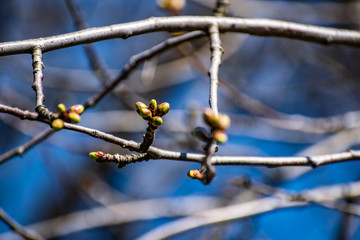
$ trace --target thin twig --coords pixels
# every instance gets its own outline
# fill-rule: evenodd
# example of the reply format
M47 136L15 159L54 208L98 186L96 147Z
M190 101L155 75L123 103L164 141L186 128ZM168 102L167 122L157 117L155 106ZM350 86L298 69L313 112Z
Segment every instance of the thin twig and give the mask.
M211 159L211 164L216 165L247 165L272 167L295 166L306 166L315 167L323 165L349 161L360 160L360 150L349 150L344 152L331 154L307 156L283 157L269 157L247 156L213 156ZM64 123L64 129L66 129L82 133L105 141L133 151L139 151L140 147L140 143L123 139L110 134L105 133L98 130L68 123ZM148 159L163 159L202 163L205 155L201 154L171 151L153 147L150 147L147 152L151 158ZM38 118L38 113L26 111L0 104L0 112L7 113L20 118L35 121L47 123L45 119Z
M0 209L0 219L7 225L15 232L24 238L30 240L40 240L45 239L36 233L32 232L31 233L21 225L13 219L1 208Z
M209 26L218 24L220 32L237 32L260 36L269 36L294 39L327 45L344 45L356 47L360 47L360 33L357 31L341 29L321 27L277 20L263 19L254 19L204 16L175 16L173 17L154 17L144 20L132 22L101 27L91 28L75 32L43 38L25 40L0 43L0 56L25 53L31 53L34 47L40 46L44 52L70 47L78 45L116 38L126 38L151 32L166 31L170 32L189 31L195 31L197 30L208 31Z
M205 33L198 31L189 33L176 37L171 38L154 46L153 47L131 57L128 62L123 68L117 78L112 81L105 87L101 89L97 92L91 97L83 104L85 109L93 106L101 100L105 96L117 86L122 80L126 79L133 70L135 68L141 63L146 60L151 58L161 53L166 50L176 46L184 42L196 39L206 35Z
M88 44L84 45L84 46L90 65L99 78L105 83L110 79L111 79L111 77L103 60L99 56L92 44ZM70 14L74 21L75 27L76 25L77 30L82 30L87 28L87 24L85 23L83 15L75 1L71 0L66 0L66 5Z
M40 47L35 47L32 54L33 62L32 64L33 66L34 82L32 86L32 87L36 93L36 108L43 105L43 103L45 99L45 97L43 93L43 84L42 82L44 77L42 71L44 67L42 60L42 51Z
M223 17L225 15L226 9L230 3L229 0L217 0L216 3L216 7L214 11L214 15L219 17Z
M209 70L210 85L209 98L209 103L210 107L216 116L218 116L218 96L217 92L219 84L219 79L218 74L221 63L221 57L223 53L223 49L222 49L219 30L217 25L212 25L209 29L210 40L211 60L211 64ZM211 137L208 142L205 148L205 156L202 162L201 173L205 176L200 180L205 184L209 184L214 178L216 174L215 168L211 165L211 160L216 150L216 141Z
M47 129L41 132L30 140L22 145L15 148L1 155L0 156L0 164L1 164L13 157L17 155L21 156L28 150L40 142L44 140L49 136L51 136L54 132L54 130L52 129Z

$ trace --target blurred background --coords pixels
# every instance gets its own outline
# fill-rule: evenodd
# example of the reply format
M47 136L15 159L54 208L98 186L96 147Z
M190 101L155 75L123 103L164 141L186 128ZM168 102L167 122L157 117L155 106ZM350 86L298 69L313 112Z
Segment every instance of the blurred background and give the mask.
M257 37L241 34L228 33L220 35L225 53L220 71L219 110L231 116L232 124L228 131L229 141L220 147L217 155L276 156L311 155L337 152L358 148L360 141L360 81L360 50L351 47L335 46L328 47L305 42L285 39ZM249 197L245 190L231 184L231 180L244 176L273 186L295 191L326 185L358 181L360 177L360 166L357 161L319 167L315 169L292 167L270 169L263 167L239 166L217 166L217 178L209 185L205 186L199 181L190 179L185 175L189 169L200 168L199 164L165 160L159 160L130 164L119 170L115 164L101 164L91 161L87 153L94 151L125 154L130 152L109 143L78 133L65 130L56 133L21 156L14 157L0 166L0 207L20 223L26 226L68 214L117 203L156 199L161 206L161 200L167 198L194 197L191 202L206 209L216 206L218 200L224 203L247 201ZM147 102L154 97L159 103L168 101L172 108L164 118L164 125L159 128L154 145L169 150L200 153L204 145L190 134L196 126L205 126L201 118L202 109L208 106L208 69L210 65L209 40L205 37L176 47L143 63L120 85L97 105L84 113L80 125L100 130L130 140L141 141L147 125L133 110L136 101ZM173 239L360 239L359 218L315 205L310 207L280 210L241 220L201 228L187 232ZM277 19L301 23L359 30L360 1L279 1L231 0L227 16ZM43 57L45 105L54 112L58 103L63 103L67 106L82 103L105 84L92 69L83 45L45 53ZM1 0L0 5L0 42L43 37L75 31L76 27L65 2L60 0ZM156 227L174 220L185 213L187 208L178 203L179 213L167 216L156 214L156 210L129 205L128 210L134 211L134 218L122 223L108 223L104 226L70 232L75 223L57 230L55 226L45 225L53 239L134 239ZM172 14L159 7L156 1L78 0L77 4L88 27L94 27L140 20L155 16L167 16ZM31 87L33 79L31 54L0 57L0 103L30 111L35 110L35 94ZM158 32L124 39L110 40L94 43L93 47L106 68L108 76L116 77L132 55L139 53L170 37L169 33ZM44 124L22 120L6 114L0 114L0 155L26 142L48 127ZM204 0L188 0L180 15L212 15L216 1ZM10 231L4 223L0 221L0 233ZM210 197L206 200L195 200L198 195Z

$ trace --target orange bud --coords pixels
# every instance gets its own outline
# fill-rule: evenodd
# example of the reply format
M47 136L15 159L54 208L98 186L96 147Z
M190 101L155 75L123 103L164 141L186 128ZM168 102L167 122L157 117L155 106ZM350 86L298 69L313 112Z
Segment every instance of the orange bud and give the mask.
M218 129L214 131L213 132L213 138L219 143L225 143L228 139L227 135L226 134L223 130Z
M189 170L187 174L189 178L194 179L198 179L200 180L204 177L202 173L199 173L201 172L197 169L193 170Z
M64 121L61 119L56 119L52 121L51 126L53 129L58 130L62 129L64 126Z
M76 113L80 115L82 114L84 110L84 106L80 104L76 105L75 105L70 108L70 112L72 112Z

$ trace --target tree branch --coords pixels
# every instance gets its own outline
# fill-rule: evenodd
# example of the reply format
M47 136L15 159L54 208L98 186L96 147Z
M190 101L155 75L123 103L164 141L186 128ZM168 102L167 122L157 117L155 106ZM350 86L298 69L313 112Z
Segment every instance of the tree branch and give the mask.
M234 32L245 33L258 36L268 36L295 39L326 45L344 45L356 47L360 47L360 31L321 27L269 19L252 19L221 17L199 16L175 16L173 17L155 17L144 20L126 23L88 29L70 33L42 38L0 43L0 56L25 53L31 53L34 47L40 47L45 52L68 47L110 39L119 38L127 38L138 35L152 32L165 31L172 32L201 30L206 32L211 25L218 25L220 32Z
M43 86L42 82L44 77L42 71L44 67L42 60L42 51L40 47L34 47L32 55L33 61L32 65L33 65L34 82L32 87L36 93L36 108L43 105L43 103L45 99L45 97L43 93Z
M347 161L359 160L360 156L360 150L347 150L349 151L339 153L298 157L268 157L246 156L213 156L211 159L211 164L216 165L250 165L272 167L295 166L308 166L313 167ZM120 138L113 135L102 132L98 130L68 123L64 123L64 129L66 129L82 133L97 138L101 139L107 142L115 144L123 148L126 148L132 151L140 151L140 143L133 141ZM190 153L171 151L153 147L149 147L147 152L150 156L149 160L152 159L160 159L177 160L191 162L197 162L202 163L203 159L206 155L200 154ZM34 112L25 111L0 104L0 112L7 113L23 119L48 123L47 120L41 119L38 118L38 114Z
M139 240L162 239L166 239L171 237L199 227L214 224L224 223L229 221L242 219L257 215L276 210L293 207L307 206L311 203L302 201L289 201L273 197L268 197L255 200L249 202L236 204L223 207L206 211L165 224L154 229L137 239ZM357 197L360 193L359 182L346 185L337 185L312 189L306 192L308 195L317 196L320 198L326 198L327 200L334 201L340 198L344 198L345 194L337 194L344 191L348 187L353 190L347 193L351 193L351 197ZM360 211L359 206L356 206L359 213Z
M0 219L7 225L15 232L24 238L28 240L43 240L44 238L35 233L31 232L31 233L17 222L13 219L1 208L0 209Z

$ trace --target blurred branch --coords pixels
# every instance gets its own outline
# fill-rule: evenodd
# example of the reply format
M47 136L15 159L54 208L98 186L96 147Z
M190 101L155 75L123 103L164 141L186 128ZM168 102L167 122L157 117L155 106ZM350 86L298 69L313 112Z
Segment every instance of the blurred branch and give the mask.
M111 78L110 74L108 72L104 62L99 56L95 49L94 49L93 45L89 44L84 45L84 46L90 65L98 77L105 83ZM80 9L79 8L75 1L71 0L66 0L66 5L70 14L74 21L75 26L79 30L86 29L87 27Z
M356 160L360 159L360 150L349 150L345 152L330 154L299 157L267 157L245 156L213 156L211 160L211 164L216 165L254 165L271 167L294 166L305 166L316 167L322 165L331 164L341 162ZM132 151L139 151L141 144L134 141L122 139L113 135L102 132L101 131L68 123L64 123L64 129L66 129L82 133L97 138L101 139L107 142L115 144L123 148L126 148ZM150 147L147 153L150 159L163 159L196 162L201 163L205 155L201 154L189 153L164 150L159 148ZM47 123L47 120L41 119L38 118L38 114L34 112L25 111L0 104L0 112L7 113L20 118L34 121L38 121Z
M137 240L166 239L171 237L199 227L204 226L242 219L268 212L285 208L294 207L307 206L311 203L302 201L288 201L284 199L280 199L275 197L268 197L255 200L249 202L232 205L206 211L171 222L158 227L143 235ZM356 182L348 185L338 185L316 188L306 191L306 195L318 201L335 201L341 198L348 197L358 197L360 194L360 182ZM360 213L360 207L355 205L357 213Z
M116 38L128 38L134 36L151 32L164 31L172 32L201 30L206 32L211 25L219 25L219 32L234 32L245 33L258 36L267 36L287 38L300 40L327 45L344 45L356 47L360 47L360 33L357 31L322 27L268 19L254 19L201 16L175 16L173 17L155 17L144 20L101 27L91 28L75 32L43 38L25 40L0 43L0 56L24 53L31 53L34 47L39 47L45 52L77 45Z
M360 191L358 190L360 187L360 182L357 182L344 185L340 185L329 187L317 188L317 191L311 190L307 190L296 192L292 192L254 181L249 178L245 177L243 178L234 180L232 183L238 186L246 188L257 193L277 197L289 201L302 201L317 204L329 208L341 211L353 215L360 216L360 208L358 205L347 203L342 203L334 202L334 199L347 198L345 199L360 197Z
M34 137L29 141L20 146L17 147L9 151L4 153L5 154L0 155L0 164L1 164L13 157L17 155L21 156L28 150L40 142L44 140L49 136L52 135L55 130L51 129L46 129Z
M92 107L117 86L122 80L126 79L131 72L142 62L155 56L166 50L184 42L192 40L206 35L202 32L196 31L194 32L188 33L180 36L171 38L164 41L156 45L151 48L144 51L131 57L128 62L123 68L117 78L112 81L103 88L98 91L83 104L85 108Z
M167 198L159 199L153 199L137 201L125 202L101 207L97 207L72 213L27 226L28 228L40 233L46 238L52 238L62 236L83 230L106 226L111 226L136 221L158 219L156 218L186 216L201 211L222 205L221 199L212 197L198 196L192 196L190 197ZM14 238L7 233L0 235L0 239L12 239Z
M21 236L25 239L30 240L40 240L45 239L36 233L32 232L31 233L26 229L9 216L1 207L0 210L0 219L7 225L15 232Z

